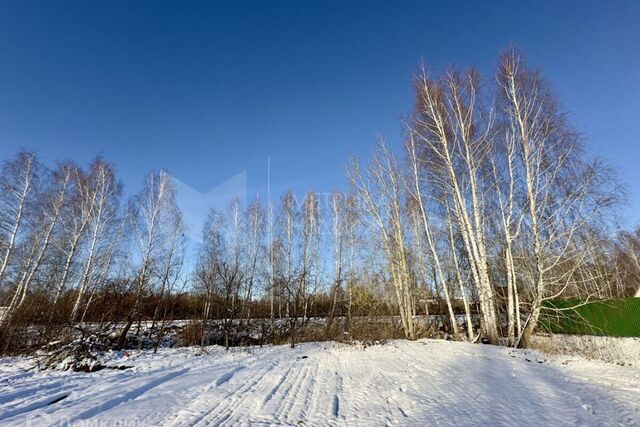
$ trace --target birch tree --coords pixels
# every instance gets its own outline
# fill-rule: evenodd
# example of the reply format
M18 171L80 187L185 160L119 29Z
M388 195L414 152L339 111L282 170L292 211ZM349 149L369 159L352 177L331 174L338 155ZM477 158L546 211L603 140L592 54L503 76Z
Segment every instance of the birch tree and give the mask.
M406 244L401 205L401 194L402 184L395 158L384 143L380 143L366 172L362 171L357 160L353 160L348 171L349 179L361 201L364 212L372 225L378 230L386 256L395 291L397 301L404 332L407 338L415 340L415 326L414 322L415 308L415 300L412 289L411 278L407 261Z
M558 109L556 100L537 72L528 68L518 52L510 51L503 55L497 76L505 111L513 129L523 184L523 191L527 208L525 225L527 230L526 243L531 252L531 266L527 279L530 284L531 299L529 312L522 330L516 340L516 345L526 346L537 325L544 301L562 295L574 278L577 270L584 265L586 252L576 244L576 239L582 230L598 218L604 211L615 203L614 191L610 187L611 181L601 164L584 161L579 137L566 122L564 116Z
M311 191L306 194L303 205L302 216L302 258L300 292L302 307L302 317L303 325L306 323L310 308L308 296L316 290L320 279L320 273L319 250L321 234L321 216L320 207L317 194Z
M424 169L421 165L417 153L414 135L410 135L406 148L409 160L410 168L410 172L409 183L407 184L408 190L415 201L416 208L426 239L437 280L444 294L448 312L454 336L459 337L459 332L451 300L452 300L448 287L440 257L430 222L426 201L423 195L423 187L421 174Z
M330 195L331 227L331 232L333 248L333 277L330 294L331 298L331 306L327 326L328 331L332 328L333 322L336 312L340 296L343 291L343 284L345 280L346 273L345 259L347 255L347 241L348 213L345 195L340 192L334 192Z
M265 212L259 200L258 198L248 207L247 214L247 224L245 233L246 237L246 251L247 255L246 263L247 275L246 284L244 292L245 310L245 317L248 323L251 317L251 301L259 289L256 289L264 273L264 265L266 261L265 232Z
M303 232L300 226L304 227L304 218L301 222L301 213L294 194L289 191L282 196L277 221L277 235L274 242L274 279L279 291L279 297L285 305L285 315L288 325L288 331L291 347L295 347L296 339L296 334L300 328L299 319L304 316L302 310L305 303L304 299L305 291L304 286L307 272L303 270L305 247L302 237Z
M100 273L104 272L97 268L101 257L109 256L111 247L109 239L112 238L118 226L119 204L119 198L121 194L121 186L116 180L112 165L99 158L94 161L90 167L87 188L87 196L92 206L85 208L89 211L86 227L88 227L88 246L80 278L75 302L70 317L71 321L75 321L88 288L92 283L101 281Z
M514 245L520 231L524 217L524 209L517 201L521 198L518 192L519 187L518 172L516 168L516 144L515 139L516 131L513 127L513 122L504 125L502 145L496 145L500 152L494 152L491 158L491 163L493 178L495 182L495 193L497 201L497 210L499 214L499 228L503 234L504 244L504 268L506 273L507 293L507 343L511 346L515 344L516 337L522 333L520 306L520 299L517 281L516 265L514 257Z
M71 176L71 186L68 199L63 212L63 219L61 223L63 231L58 246L63 258L60 276L57 281L55 292L51 308L54 309L67 286L73 273L81 246L86 235L86 231L94 211L96 194L91 191L88 177L80 167L70 162L68 162L61 167L68 169Z
M415 111L409 126L409 133L424 153L425 164L435 183L441 186L443 193L449 194L452 200L454 217L457 222L471 265L472 276L479 295L484 330L491 342L497 344L499 339L493 289L489 274L488 252L486 246L481 171L491 146L489 138L492 120L491 116L480 113L478 89L478 75L472 70L461 74L451 70L440 80L433 80L423 67L415 79L417 98Z
M127 322L120 335L118 346L123 348L128 332L135 321L140 321L143 297L150 291L163 270L174 261L173 243L177 234L182 232L180 227L181 217L179 209L176 203L176 194L173 182L169 174L164 171L150 173L147 177L144 189L131 202L131 216L133 223L137 264L132 281L132 290L134 297L133 305L127 315Z
M25 152L20 152L14 161L8 161L3 164L0 185L1 192L0 201L0 286L5 276L12 256L16 248L32 200L33 191L37 184L37 160L33 154Z
M50 177L52 184L44 192L37 206L39 212L35 213L35 220L31 227L30 246L29 252L23 256L19 267L21 271L19 280L13 295L7 307L7 311L0 321L0 325L9 323L12 316L24 303L32 282L37 276L46 258L66 200L68 187L72 178L69 168L59 167Z

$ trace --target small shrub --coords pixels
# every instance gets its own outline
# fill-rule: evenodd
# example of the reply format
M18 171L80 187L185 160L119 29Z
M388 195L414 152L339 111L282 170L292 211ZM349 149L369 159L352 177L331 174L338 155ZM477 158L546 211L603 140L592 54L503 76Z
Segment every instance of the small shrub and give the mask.
M182 346L192 346L201 344L204 330L202 322L190 322L181 328L179 344Z

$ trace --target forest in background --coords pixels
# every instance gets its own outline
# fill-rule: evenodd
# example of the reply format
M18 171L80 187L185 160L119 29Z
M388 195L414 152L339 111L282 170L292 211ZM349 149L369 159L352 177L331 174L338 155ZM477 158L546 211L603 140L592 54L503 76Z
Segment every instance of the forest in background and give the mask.
M133 338L146 331L157 347L175 320L189 320L190 343L294 342L309 338L313 328L313 339L337 339L368 322L371 337L400 334L411 340L438 332L454 339L526 347L545 316L562 316L594 301L634 296L640 282L640 230L621 230L616 223L617 208L624 203L624 189L611 168L589 154L549 85L516 49L501 54L495 74L484 79L474 70L449 68L438 72L419 66L414 76L415 105L403 121L402 145L379 141L371 159L351 159L346 167L349 190L322 195L311 191L300 198L288 191L273 201L256 198L247 205L231 199L228 209L210 212L195 259L187 260L185 229L171 176L162 170L148 173L141 193L125 201L115 165L99 157L86 168L66 160L49 169L40 163L34 153L22 152L2 164L0 186L0 353L27 352L51 343L93 336L109 337L112 348L142 345ZM392 332L379 327L376 318L391 318ZM572 304L548 304L561 299Z

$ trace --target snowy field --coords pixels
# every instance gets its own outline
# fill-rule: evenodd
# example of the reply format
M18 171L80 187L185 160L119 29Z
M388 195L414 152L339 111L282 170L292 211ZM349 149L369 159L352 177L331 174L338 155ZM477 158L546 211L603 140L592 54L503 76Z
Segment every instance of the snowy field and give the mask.
M23 358L0 359L0 425L96 425L101 426L170 425L466 425L637 425L640 421L640 368L614 365L567 356L548 356L536 352L443 341L421 340L416 342L398 341L366 348L334 343L304 343L293 350L285 346L225 350L219 347L164 349L155 355L145 351L110 355L109 364L132 366L125 370L103 370L92 374L55 371L37 371L32 360Z

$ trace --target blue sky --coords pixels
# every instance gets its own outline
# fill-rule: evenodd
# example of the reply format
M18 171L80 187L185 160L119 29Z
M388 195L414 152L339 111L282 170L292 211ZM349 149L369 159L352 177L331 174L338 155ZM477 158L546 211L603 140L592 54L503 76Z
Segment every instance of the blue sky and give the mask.
M345 186L344 166L349 155L367 156L379 134L398 143L401 129L398 118L412 109L411 75L421 58L435 67L448 64L475 65L490 79L499 51L513 43L524 49L553 84L576 127L586 135L591 151L608 159L629 188L631 203L624 213L631 224L640 222L640 147L640 3L606 1L466 2L374 2L290 1L223 2L13 1L0 4L0 158L10 157L21 147L37 151L47 164L69 157L84 164L99 153L115 163L129 193L140 190L145 172L164 167L186 184L204 192L246 169L249 188L265 191L267 158L271 159L273 192L286 189L328 191Z

